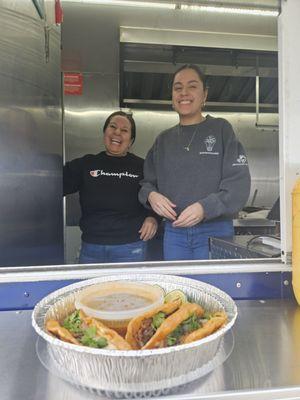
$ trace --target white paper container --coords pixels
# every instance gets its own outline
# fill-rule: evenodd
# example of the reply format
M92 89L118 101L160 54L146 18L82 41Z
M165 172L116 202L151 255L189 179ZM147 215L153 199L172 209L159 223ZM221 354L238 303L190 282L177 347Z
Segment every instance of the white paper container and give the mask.
M198 378L210 370L207 365L213 366L218 354L222 349L224 335L232 328L237 316L237 308L230 296L215 287L199 281L170 275L138 274L122 275L113 275L84 281L65 287L50 294L37 304L32 315L32 323L35 330L47 343L47 349L52 367L59 376L77 385L108 396L119 397L141 397L168 393L172 388L181 386ZM179 289L185 293L190 301L199 303L209 312L223 310L227 313L229 320L225 326L213 334L199 341L188 344L159 349L126 351L97 349L70 344L53 337L44 329L45 321L50 318L62 319L73 310L76 293L86 287L94 284L116 280L138 281L153 284L158 284L168 292L172 290Z

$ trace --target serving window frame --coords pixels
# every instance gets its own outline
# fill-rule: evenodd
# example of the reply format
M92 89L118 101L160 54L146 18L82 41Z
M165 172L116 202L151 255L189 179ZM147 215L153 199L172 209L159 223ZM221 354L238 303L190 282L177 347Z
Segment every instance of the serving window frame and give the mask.
M298 132L300 124L300 114L298 109L300 102L300 80L297 74L300 58L294 38L300 35L300 29L297 19L300 8L300 4L295 0L281 2L281 12L278 18L279 101L279 142L281 214L281 238L282 250L281 259L273 260L266 259L244 260L213 260L178 262L171 263L162 261L138 264L118 264L110 265L106 264L84 265L55 265L49 266L1 268L0 273L0 304L6 299L12 298L13 286L17 294L18 302L13 304L13 309L32 307L48 290L52 291L54 287L67 284L71 280L86 279L104 274L138 272L169 273L194 277L212 282L220 286L225 282L229 293L236 298L255 298L266 297L274 295L278 297L292 296L291 286L292 270L291 263L292 241L292 190L295 183L300 174L300 165L298 153L300 146L300 136ZM242 288L257 284L260 277L264 283L276 275L274 286L267 289L266 283L261 284L258 291L248 292ZM2 309L10 309L6 301ZM248 283L243 283L242 277L244 277ZM236 289L240 289L239 293L235 293ZM251 275L255 280L250 279ZM40 290L39 286L44 288Z

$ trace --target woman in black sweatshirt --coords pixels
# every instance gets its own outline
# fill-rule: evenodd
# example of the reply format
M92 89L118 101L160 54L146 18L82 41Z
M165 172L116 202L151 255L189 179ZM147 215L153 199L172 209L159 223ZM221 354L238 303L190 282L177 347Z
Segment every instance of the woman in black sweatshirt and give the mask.
M82 215L80 221L80 226L82 233L82 242L79 263L126 262L142 261L145 259L146 241L150 239L155 235L157 228L157 222L153 212L146 210L138 200L139 183L143 177L143 159L128 152L135 139L136 133L135 123L132 116L121 111L117 111L111 114L105 122L103 129L105 151L95 155L90 154L66 163L63 176L64 188L64 195L79 192Z

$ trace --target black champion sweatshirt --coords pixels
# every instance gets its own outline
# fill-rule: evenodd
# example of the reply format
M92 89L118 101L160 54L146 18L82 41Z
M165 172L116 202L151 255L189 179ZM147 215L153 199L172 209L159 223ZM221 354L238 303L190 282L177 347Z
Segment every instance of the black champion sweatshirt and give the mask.
M143 177L143 166L144 160L130 153L123 157L116 157L107 155L104 151L96 155L86 155L82 157L66 163L63 173L64 195L79 192L80 202L82 214L80 221L80 227L82 231L82 240L89 243L109 245L122 244L134 242L139 240L139 231L146 217L153 214L145 209L138 200L139 183Z

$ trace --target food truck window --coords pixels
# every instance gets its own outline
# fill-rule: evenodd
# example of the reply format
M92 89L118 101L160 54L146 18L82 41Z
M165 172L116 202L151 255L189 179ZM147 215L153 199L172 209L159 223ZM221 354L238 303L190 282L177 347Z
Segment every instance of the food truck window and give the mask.
M65 203L65 225L63 230L62 182L62 162L104 150L101 142L103 122L110 113L120 108L132 111L137 124L137 139L131 151L144 158L158 133L177 122L177 117L170 107L170 78L177 67L185 63L196 63L208 75L209 95L205 113L223 116L231 122L249 157L252 177L252 189L247 205L235 218L235 234L233 242L211 240L211 258L244 258L255 257L274 258L279 255L278 241L267 237L279 234L278 213L268 214L279 195L277 26L278 0L255 1L245 4L240 0L235 0L236 8L229 7L230 1L215 2L213 9L204 7L204 2L190 6L185 2L156 0L152 2L102 1L84 1L76 2L65 0L63 5L65 18L61 27L54 27L49 31L50 61L45 56L45 46L40 45L46 31L35 6L44 2L29 2L22 11L22 4L2 9L0 15L5 34L25 39L16 47L7 39L9 48L2 51L5 62L0 80L2 86L0 115L1 153L1 177L0 266L56 265L63 263L63 248L65 244L65 264L77 263L80 240L78 195L69 195ZM157 237L151 242L149 260L162 260L162 226ZM80 85L73 91L69 89L61 96L60 68L67 77L78 77ZM24 37L23 31L29 23L31 35ZM29 54L22 52L22 48L36 49ZM15 56L20 60L17 64L10 62ZM9 49L13 57L4 57ZM22 21L17 18L21 11Z
M230 240L211 239L211 258L269 258L280 257L280 232L279 215L270 220L269 213L279 196L278 102L278 75L276 38L277 30L276 12L264 15L264 8L260 14L224 14L222 23L218 12L205 14L205 21L196 20L198 9L183 9L173 13L161 8L159 18L153 10L142 11L140 7L105 6L97 4L101 12L91 19L90 30L96 21L110 41L91 38L88 49L84 46L85 40L81 37L76 50L86 54L83 68L84 90L79 102L70 96L64 96L66 159L70 160L99 148L99 130L109 112L120 107L133 113L138 129L136 142L133 148L135 154L144 157L159 132L177 123L177 114L172 111L170 83L173 72L181 65L188 63L197 64L208 77L209 93L205 112L214 116L222 116L230 121L249 158L252 180L251 194L245 208L234 218L235 236ZM80 234L78 226L79 209L77 196L69 196L66 205L66 263L76 262L80 241ZM67 54L71 46L72 33L75 28L70 23L63 26L63 58L65 63L73 61ZM151 243L150 260L162 260L161 246L162 231ZM95 48L99 48L99 40L102 55L101 62L97 63ZM70 5L65 8L65 14L75 11ZM136 26L137 19L145 29Z

